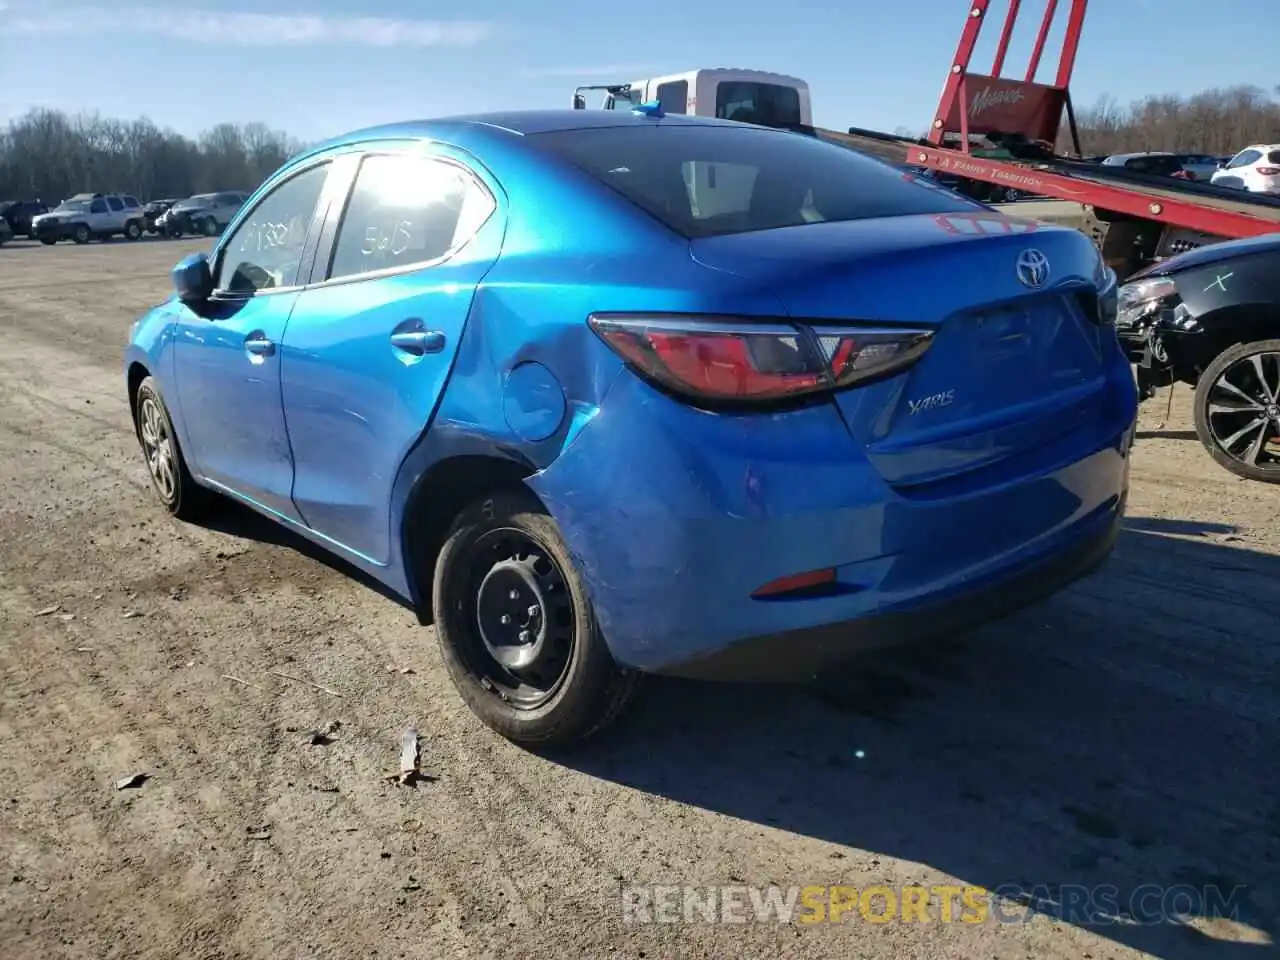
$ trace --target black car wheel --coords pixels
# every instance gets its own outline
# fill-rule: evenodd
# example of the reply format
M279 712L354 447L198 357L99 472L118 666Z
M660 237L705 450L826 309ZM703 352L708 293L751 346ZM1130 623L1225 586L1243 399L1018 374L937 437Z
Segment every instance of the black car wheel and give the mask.
M528 745L556 745L580 740L606 727L630 701L639 675L619 667L608 652L587 594L554 521L532 495L505 491L469 505L456 519L436 562L432 587L435 627L447 669L462 698L484 723L511 741Z
M73 228L72 238L75 243L80 244L88 243L91 238L91 233L87 225L79 224Z
M124 233L127 240L136 241L142 236L142 229L140 225L137 221L130 221L126 224Z
M1280 340L1265 340L1231 346L1213 360L1199 378L1195 398L1195 427L1199 439L1216 462L1237 476L1270 483L1280 483Z
M54 245L57 241L57 237L44 237L40 238L40 242L45 245Z
M136 432L155 491L168 512L180 520L193 520L205 513L213 496L207 489L196 484L187 467L170 417L154 378L148 376L140 384L135 395L134 411Z
M218 232L218 225L216 220L212 217L208 217L201 223L201 230L205 236L210 237L216 236Z

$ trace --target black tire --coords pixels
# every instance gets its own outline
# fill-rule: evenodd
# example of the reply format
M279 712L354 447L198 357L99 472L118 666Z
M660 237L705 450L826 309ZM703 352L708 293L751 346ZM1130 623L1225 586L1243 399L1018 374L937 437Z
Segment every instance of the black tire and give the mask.
M1233 345L1218 355L1198 378L1194 406L1196 434L1208 453L1223 468L1242 478L1269 483L1280 483L1280 402L1275 398L1280 389L1280 338ZM1260 365L1263 377L1257 376Z
M141 238L143 231L141 225L136 221L130 221L125 225L124 236L131 241L135 241Z
M200 225L200 229L204 236L209 237L215 237L218 233L218 226L217 222L214 218L210 217L204 220Z
M185 521L194 520L206 513L214 496L210 491L196 484L189 471L169 414L153 377L147 377L140 384L135 394L134 411L135 432L142 449L154 490L167 511L176 518ZM167 441L167 472L159 466L164 459L163 449Z
M88 243L92 236L88 226L84 224L77 224L73 229L72 238L75 243L80 244L84 244Z
M44 237L46 238L41 238L40 242L45 245L53 245L57 243L57 238L53 237Z
M584 586L555 523L534 497L519 491L503 491L468 505L456 518L440 552L433 575L432 592L436 631L445 664L461 697L482 722L511 741L528 746L558 746L582 740L608 727L630 701L640 676L618 666L609 653ZM515 633L521 627L498 625L494 603L505 603L508 596L517 608L528 604L528 619L534 621L535 643L497 647L488 646L481 625L482 611L489 608L486 623L497 632ZM528 668L557 674L555 684L544 678L533 684L522 683L495 659L495 648L512 653L541 650L547 662ZM519 561L505 556L504 542L526 545L528 552ZM537 572L537 584L519 578ZM506 592L513 581L518 589Z

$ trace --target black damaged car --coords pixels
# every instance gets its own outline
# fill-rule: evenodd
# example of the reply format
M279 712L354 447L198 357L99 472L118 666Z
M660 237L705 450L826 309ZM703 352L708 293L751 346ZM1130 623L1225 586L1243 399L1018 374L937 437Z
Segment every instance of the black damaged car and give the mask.
M1117 333L1136 369L1140 396L1149 400L1157 388L1179 382L1195 385L1194 412L1196 434L1211 456L1223 467L1242 478L1280 484L1280 232L1259 237L1212 244L1148 266L1130 277L1119 291Z
M144 205L143 210L144 228L147 233L154 234L160 233L160 229L157 225L157 220L180 200L178 199L164 199L152 201Z

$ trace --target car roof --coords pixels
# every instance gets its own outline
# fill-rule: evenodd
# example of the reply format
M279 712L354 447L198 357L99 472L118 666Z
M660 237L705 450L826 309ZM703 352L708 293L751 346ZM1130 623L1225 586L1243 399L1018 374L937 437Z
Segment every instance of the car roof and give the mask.
M1106 157L1103 162L1104 164L1111 165L1124 162L1131 159L1150 157L1171 157L1176 155L1172 153L1163 151L1149 151L1145 152L1137 152L1116 154Z
M639 115L631 111L557 109L514 111L466 114L394 123L361 129L336 137L317 145L312 153L335 147L382 139L427 139L444 136L461 128L483 127L521 136L552 132L614 128L658 123L683 126L725 126L739 128L745 125L726 120L677 114L664 114L660 119Z

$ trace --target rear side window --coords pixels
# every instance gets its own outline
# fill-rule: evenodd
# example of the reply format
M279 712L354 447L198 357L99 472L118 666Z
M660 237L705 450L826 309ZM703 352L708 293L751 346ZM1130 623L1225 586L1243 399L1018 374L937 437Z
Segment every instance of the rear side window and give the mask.
M496 208L489 191L458 165L418 155L368 155L361 163L338 231L329 273L330 279L427 264L447 256L471 239Z
M1266 162L1270 164L1280 164L1280 150L1272 150L1266 156Z
M799 92L794 87L770 83L737 81L727 81L718 83L716 98L716 117L720 118L769 126L790 126L801 124L801 116Z
M117 212L124 209L124 203L118 198L113 196L107 198L107 202L111 210Z
M972 212L983 207L946 190L935 183L846 148L801 135L767 130L708 126L663 126L645 122L626 127L551 132L529 136L528 140L586 171L680 234L691 238L755 231L825 221L842 221L895 216Z
M686 80L666 82L658 86L655 97L661 102L664 112L675 114L687 114L688 84Z

